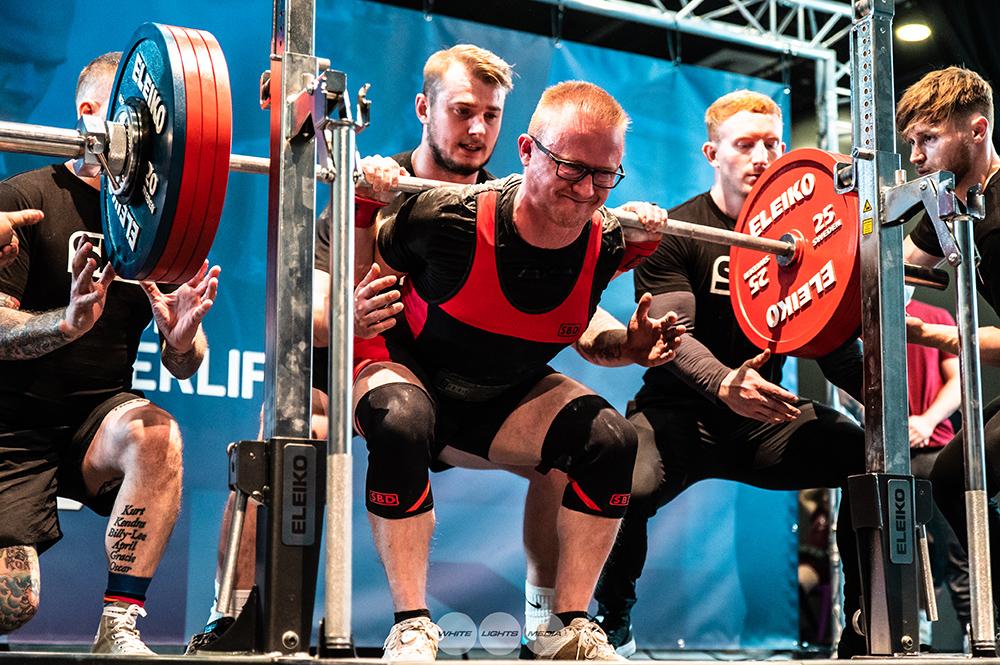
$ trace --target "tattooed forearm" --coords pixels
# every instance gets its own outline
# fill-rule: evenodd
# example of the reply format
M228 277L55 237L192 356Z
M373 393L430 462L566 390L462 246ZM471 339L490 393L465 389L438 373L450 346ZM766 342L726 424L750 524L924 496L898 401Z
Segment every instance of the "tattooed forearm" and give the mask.
M40 357L73 341L73 339L61 332L59 324L64 315L64 310L54 310L42 313L23 312L7 307L0 307L0 360L20 360Z
M164 340L161 344L161 362L174 376L180 379L185 379L191 377L201 365L207 346L207 340L203 331L199 330L195 338L192 348L185 352L179 352L168 345Z
M136 559L136 551L139 543L147 539L146 530L147 522L144 516L146 509L142 507L137 507L131 504L126 504L121 513L110 525L107 532L107 552L109 560L109 570L114 573L129 574L133 569Z
M627 337L626 328L616 319L604 310L598 307L587 327L575 344L575 348L585 359L594 364L605 366L617 366L628 364L629 360L623 358L623 350Z
M11 546L0 550L0 633L6 633L21 627L31 619L37 611L40 587L40 580L37 555L32 547L24 546Z
M625 330L605 330L580 341L577 348L588 361L600 365L617 365L621 361L623 344L625 340Z

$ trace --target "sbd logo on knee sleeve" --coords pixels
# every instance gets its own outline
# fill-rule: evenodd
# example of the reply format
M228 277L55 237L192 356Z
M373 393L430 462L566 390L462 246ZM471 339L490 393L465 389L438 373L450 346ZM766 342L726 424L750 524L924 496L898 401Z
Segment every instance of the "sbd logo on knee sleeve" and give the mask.
M374 504L384 506L399 506L399 498L397 494L393 493L385 493L372 490L369 490L369 501Z
M625 507L629 505L630 499L630 493L619 493L617 494L612 494L609 499L609 506L616 506Z

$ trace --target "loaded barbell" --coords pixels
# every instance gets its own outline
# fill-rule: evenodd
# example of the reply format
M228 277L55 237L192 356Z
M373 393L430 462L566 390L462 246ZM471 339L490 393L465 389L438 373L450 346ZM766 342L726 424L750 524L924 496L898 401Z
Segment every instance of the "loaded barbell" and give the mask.
M874 227L871 217L859 224L858 194L853 190L841 193L836 186L838 166L850 163L850 157L810 148L791 151L774 162L757 180L746 201L733 231L670 218L660 233L730 246L729 277L730 297L742 330L757 347L778 353L807 357L821 357L841 346L857 333L860 325L860 264L858 250L861 230L870 233ZM949 283L947 271L906 264L906 283L944 289ZM394 189L413 193L456 184L403 176ZM623 226L643 228L636 214L615 208L614 213Z
M207 257L222 211L229 170L267 174L271 163L265 158L231 154L232 112L228 68L216 38L204 31L147 22L136 31L117 69L106 119L84 116L75 130L0 121L0 150L74 158L80 175L102 175L102 224L110 263L121 277L175 283L189 280ZM671 219L661 233L730 246L730 295L742 329L756 345L781 353L811 357L826 354L857 333L860 317L859 232L871 233L871 219L860 224L856 192L840 193L836 186L836 168L850 159L814 148L790 152L771 165L753 186L733 231ZM944 288L948 273L909 266L907 281ZM395 190L412 193L455 184L412 177L400 177ZM616 209L615 214L625 226L641 226L636 215Z

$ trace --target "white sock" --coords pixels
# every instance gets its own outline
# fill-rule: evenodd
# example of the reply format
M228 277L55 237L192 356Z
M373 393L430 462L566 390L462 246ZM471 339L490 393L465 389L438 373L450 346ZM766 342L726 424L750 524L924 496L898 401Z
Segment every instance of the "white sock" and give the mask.
M217 610L220 586L220 582L216 579L214 582L214 594L209 617L206 625L211 624L225 615Z
M234 589L231 594L230 605L228 609L227 615L235 618L239 616L251 592L249 589Z
M540 625L547 624L552 612L554 600L554 588L535 586L526 580L525 585L525 634L533 633Z
M221 612L217 610L220 586L218 579L214 582L215 593L208 621L209 624L224 616L235 618L239 616L250 594L250 590L232 589L229 606Z

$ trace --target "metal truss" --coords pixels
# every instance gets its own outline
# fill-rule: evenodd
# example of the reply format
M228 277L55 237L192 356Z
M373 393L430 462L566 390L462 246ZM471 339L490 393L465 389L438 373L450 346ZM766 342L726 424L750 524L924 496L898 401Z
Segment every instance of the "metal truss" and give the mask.
M820 143L824 149L839 151L841 135L850 136L851 123L838 121L839 107L850 100L850 62L840 62L834 46L849 34L852 26L852 4L846 0L537 0L545 4L660 27L669 30L712 38L790 57L814 60L816 67L816 104Z

